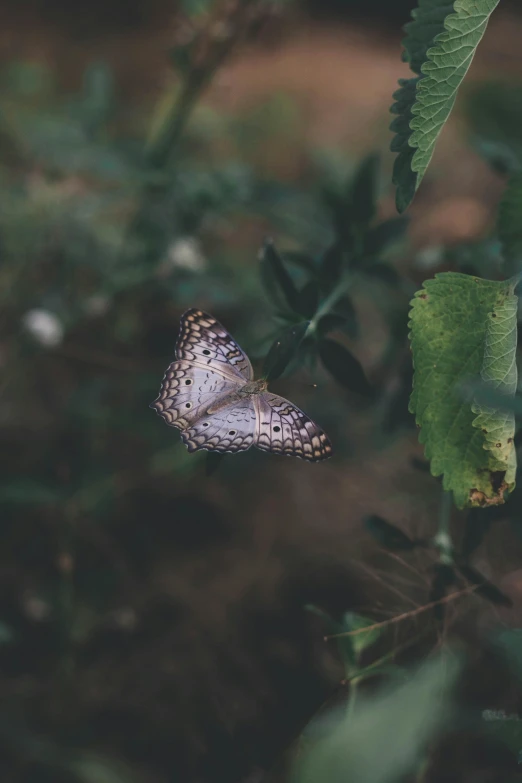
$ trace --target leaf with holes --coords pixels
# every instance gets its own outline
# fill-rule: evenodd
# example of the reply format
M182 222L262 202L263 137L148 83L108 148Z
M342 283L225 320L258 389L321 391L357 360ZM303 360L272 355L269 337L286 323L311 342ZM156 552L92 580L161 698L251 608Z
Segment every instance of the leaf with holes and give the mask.
M443 476L443 488L453 492L457 508L503 504L506 495L515 486L516 456L514 445L515 422L513 413L469 398L462 394L462 387L468 379L478 378L508 397L515 394L517 379L515 356L517 340L517 299L512 282L495 282L457 273L440 273L432 280L427 281L412 301L410 335L414 368L413 390L410 400L410 411L415 414L426 456L431 461L431 471L434 476Z

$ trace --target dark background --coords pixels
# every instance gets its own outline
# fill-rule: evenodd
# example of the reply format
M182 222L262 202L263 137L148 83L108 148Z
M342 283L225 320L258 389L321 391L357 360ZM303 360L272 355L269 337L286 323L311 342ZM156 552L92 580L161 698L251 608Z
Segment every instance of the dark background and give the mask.
M150 170L143 162L143 145L159 125L183 72L179 57L190 8L161 1L75 4L36 1L0 7L2 107L0 113L0 363L2 367L0 415L0 769L3 782L148 783L285 780L295 738L326 699L343 697L341 665L320 618L304 609L313 602L336 618L353 609L379 621L429 601L436 556L425 551L404 558L382 549L362 523L376 513L416 538L436 532L441 485L429 474L406 406L412 377L407 332L408 300L423 279L444 268L498 275L496 249L488 243L505 179L499 159L520 142L521 19L516 4L503 2L488 31L412 211L406 236L383 250L400 283L370 276L351 295L359 327L334 335L360 362L377 394L369 400L320 365L294 367L271 387L303 407L332 437L336 457L318 466L252 451L211 465L202 454L187 455L176 430L167 427L148 407L171 360L181 313L192 305L211 311L237 338L258 367L278 329L271 304L261 285L257 253L268 234L280 249L320 256L336 233L325 190L349 179L366 153L380 155L378 223L394 217L388 108L397 79L408 74L400 59L400 26L409 18L410 2L313 2L270 11L251 29L196 102L172 161ZM517 697L504 669L491 661L483 638L497 622L515 628L520 622L519 501L479 525L461 512L453 517L457 545L474 524L473 564L514 599L515 609L499 609L475 596L448 610L443 622L428 614L382 641L385 649L407 642L401 662L417 661L454 633L469 647L470 663L463 699L478 708L517 710ZM440 753L432 779L504 779L517 772L516 753L471 731ZM304 276L296 262L290 271L299 284Z

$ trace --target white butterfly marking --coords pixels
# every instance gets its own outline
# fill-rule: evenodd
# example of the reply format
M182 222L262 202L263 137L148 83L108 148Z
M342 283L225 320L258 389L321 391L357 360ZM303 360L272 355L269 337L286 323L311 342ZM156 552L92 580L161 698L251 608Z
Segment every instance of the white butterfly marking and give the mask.
M268 392L266 380L253 381L253 369L248 358L226 330L210 315L196 309L190 309L183 315L175 353L176 359L168 368L164 377L159 397L152 405L167 423L181 430L181 437L190 452L201 449L233 453L246 450L254 445L263 450L302 458L312 462L323 460L331 456L332 448L328 437L298 408L286 399Z

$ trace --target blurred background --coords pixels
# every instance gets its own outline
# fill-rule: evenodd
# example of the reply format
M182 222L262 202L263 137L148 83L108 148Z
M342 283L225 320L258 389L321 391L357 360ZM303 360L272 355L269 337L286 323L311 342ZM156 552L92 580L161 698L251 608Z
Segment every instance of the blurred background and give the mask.
M407 405L412 375L407 335L408 301L425 278L448 268L498 279L502 272L494 220L507 173L522 160L522 16L519 2L503 2L494 16L408 218L396 216L391 178L389 111L397 80L409 73L401 58L401 26L408 20L413 0L279 0L99 0L79 5L56 0L4 1L0 7L0 461L0 771L4 783L250 783L285 780L297 736L325 701L337 696L344 669L322 615L306 610L312 604L335 619L352 610L378 621L421 606L448 590L433 551L391 552L385 521L418 540L436 533L442 487L429 473ZM310 464L253 450L217 461L186 452L178 434L149 409L173 354L181 313L199 306L217 317L248 352L256 369L280 331L311 316L337 285L343 268L350 270L350 288L331 302L316 342L304 344L272 389L302 407L331 436L336 456L324 463ZM512 609L475 595L397 626L379 644L403 663L419 660L452 634L472 659L461 698L480 709L517 711L519 699L503 667L492 664L485 638L495 623L515 629L522 619L520 502L515 495L503 510L453 514L454 540L478 570L515 602ZM515 780L520 735L508 744L466 728L429 780ZM293 286L303 294L294 311L278 299L277 277L258 260L265 238L272 237Z

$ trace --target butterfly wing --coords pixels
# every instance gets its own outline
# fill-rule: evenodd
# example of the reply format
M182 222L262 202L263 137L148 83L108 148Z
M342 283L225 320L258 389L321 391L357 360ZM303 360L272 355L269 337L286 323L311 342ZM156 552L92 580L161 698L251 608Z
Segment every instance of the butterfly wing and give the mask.
M256 436L255 445L262 450L299 457L312 462L320 461L331 456L332 452L332 447L328 438L306 414L286 399L268 392L254 396L254 404L256 412Z
M209 407L222 400L242 386L244 382L238 378L231 379L207 367L203 368L188 361L180 360L172 363L167 370L163 380L159 396L151 406L161 415L168 424L183 430L206 414Z
M247 356L220 323L210 315L200 310L190 309L181 317L180 332L176 348L176 359L184 360L215 371L232 379L237 378L245 382L253 379L253 372L251 364Z
M256 415L252 397L244 397L213 413L204 415L187 428L182 431L181 436L190 453L200 449L221 452L230 452L234 453L246 450L251 447L254 441L256 426Z

